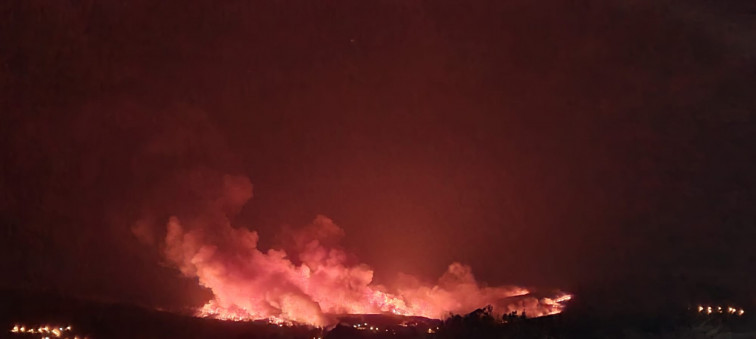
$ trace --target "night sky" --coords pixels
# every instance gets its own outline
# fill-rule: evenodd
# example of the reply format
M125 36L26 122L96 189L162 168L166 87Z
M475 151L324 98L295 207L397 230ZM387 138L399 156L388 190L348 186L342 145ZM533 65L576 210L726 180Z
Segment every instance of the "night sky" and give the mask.
M197 203L216 193L200 184L226 174L247 176L254 186L254 197L234 218L234 224L259 231L262 248L275 247L281 226L302 227L319 215L326 215L347 232L343 245L375 270L375 281L389 284L399 271L436 279L453 260L469 264L481 282L563 288L587 295L594 293L646 294L661 302L695 297L755 300L756 262L756 7L748 1L614 1L197 1L6 1L0 4L0 252L0 287L38 289L152 305L179 306L202 304L209 294L162 261L158 248L141 243L130 229L144 218L164 224L172 214L190 213Z

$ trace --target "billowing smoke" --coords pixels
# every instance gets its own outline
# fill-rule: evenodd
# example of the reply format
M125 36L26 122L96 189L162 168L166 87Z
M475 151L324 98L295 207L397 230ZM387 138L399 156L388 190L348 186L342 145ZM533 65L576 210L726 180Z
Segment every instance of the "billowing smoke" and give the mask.
M339 242L345 235L344 231L326 216L317 216L311 224L301 229L285 229L281 237L282 249L271 249L264 251L258 248L258 234L254 231L232 225L232 218L252 196L252 185L246 177L225 175L206 171L196 171L185 174L190 193L201 194L200 190L207 190L208 195L182 214L169 217L165 232L153 232L148 219L137 222L131 230L146 243L154 243L164 235L164 241L159 241L166 264L176 267L184 276L197 278L199 283L212 291L214 298L198 311L199 315L238 320L249 319L267 319L274 322L292 322L323 326L333 323L337 315L348 314L388 313L442 318L451 313L465 313L487 305L493 305L496 312L525 311L528 315L535 316L557 313L563 308L558 299L530 297L528 290L517 287L481 287L472 275L470 267L457 263L452 263L436 284L427 284L409 275L403 275L394 291L373 283L373 271L369 266L357 262L339 246ZM510 299L518 296L516 303Z

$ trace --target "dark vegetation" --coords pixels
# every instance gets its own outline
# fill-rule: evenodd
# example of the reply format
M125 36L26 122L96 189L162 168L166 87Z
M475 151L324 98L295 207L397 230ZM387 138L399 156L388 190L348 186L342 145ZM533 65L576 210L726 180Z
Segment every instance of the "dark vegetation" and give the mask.
M453 315L443 321L433 333L428 333L421 325L405 331L398 337L407 338L565 338L659 338L679 339L710 338L714 339L735 338L756 338L756 331L752 318L722 314L702 315L693 310L684 309L674 314L645 315L640 313L588 314L567 311L562 314L538 318L527 318L526 315L515 312L498 317L494 315L490 307L485 307L464 315ZM331 339L350 338L382 338L397 337L381 333L373 333L356 330L342 325L329 332L326 337Z
M0 338L39 338L39 336L13 335L10 331L16 323L34 327L49 324L71 325L77 335L95 339L116 338L168 338L172 339L189 338L313 338L322 337L322 330L303 326L286 326L282 327L264 322L236 322L192 317L189 312L171 312L155 310L138 306L66 297L53 292L41 293L33 293L22 291L5 291L0 294Z
M576 307L554 316L534 318L515 312L497 317L490 307L484 307L465 315L453 315L442 321L416 317L404 317L389 315L356 315L343 317L337 326L325 330L301 326L279 326L262 322L234 322L192 317L189 311L162 311L136 306L66 297L53 292L37 293L16 290L0 292L0 337L23 338L40 337L9 333L14 325L41 326L48 324L71 325L75 334L92 338L325 338L333 339L352 338L588 338L756 338L754 318L747 313L741 317L725 314L702 315L691 309L681 309L675 313L648 314L628 312L603 313L599 312L585 313L586 308Z

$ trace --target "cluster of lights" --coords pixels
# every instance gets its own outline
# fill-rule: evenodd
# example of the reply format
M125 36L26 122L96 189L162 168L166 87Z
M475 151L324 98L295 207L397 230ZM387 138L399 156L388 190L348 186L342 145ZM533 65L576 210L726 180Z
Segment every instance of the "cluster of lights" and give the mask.
M376 326L369 326L369 324L367 323L360 323L352 325L354 326L352 327L359 330L368 330L376 332L381 330L380 329L380 328ZM385 329L385 331L388 331L388 329Z
M709 314L716 313L722 314L726 313L729 314L733 314L741 316L745 313L744 309L740 308L740 309L733 307L729 306L725 308L721 306L707 306L699 305L697 309L699 313Z
M61 338L72 339L85 339L87 337L71 336L72 327L70 325L65 327L59 326L46 325L37 327L28 326L17 324L10 330L11 333L22 334L39 334L41 339Z
M372 326L368 322L362 323L353 324L352 327L358 330L375 332L373 333L387 332L391 334L396 334L395 329L386 328L382 329L377 326ZM439 326L434 328L428 328L426 333L435 333L439 330ZM409 325L407 323L403 323L398 326L404 327L417 326L417 324L413 324Z
M380 327L376 326L371 326L367 323L360 323L352 325L352 327L359 330L368 331L368 330L377 333L381 331ZM394 331L387 328L386 328L382 331L387 332L391 332L392 334L396 334L395 333Z

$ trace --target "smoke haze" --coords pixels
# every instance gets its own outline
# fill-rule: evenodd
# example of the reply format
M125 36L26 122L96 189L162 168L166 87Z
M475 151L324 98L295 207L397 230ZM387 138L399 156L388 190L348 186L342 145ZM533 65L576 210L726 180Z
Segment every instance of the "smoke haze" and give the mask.
M495 286L559 287L582 296L618 296L615 304L669 304L700 297L752 299L755 220L754 97L754 8L749 2L593 1L484 1L473 4L453 1L218 2L193 0L180 3L145 1L64 2L10 1L0 4L0 235L2 287L42 289L169 307L202 307L209 299L224 307L242 291L215 289L218 270L239 270L227 283L267 287L273 276L252 274L272 262L286 267L278 297L248 305L261 312L284 313L288 303L325 323L326 313L348 310L348 303L324 305L333 295L314 293L294 278L320 267L352 285L343 300L361 300L354 291L388 291L407 300L473 285L482 300L501 292ZM595 302L612 303L611 298L597 297Z

